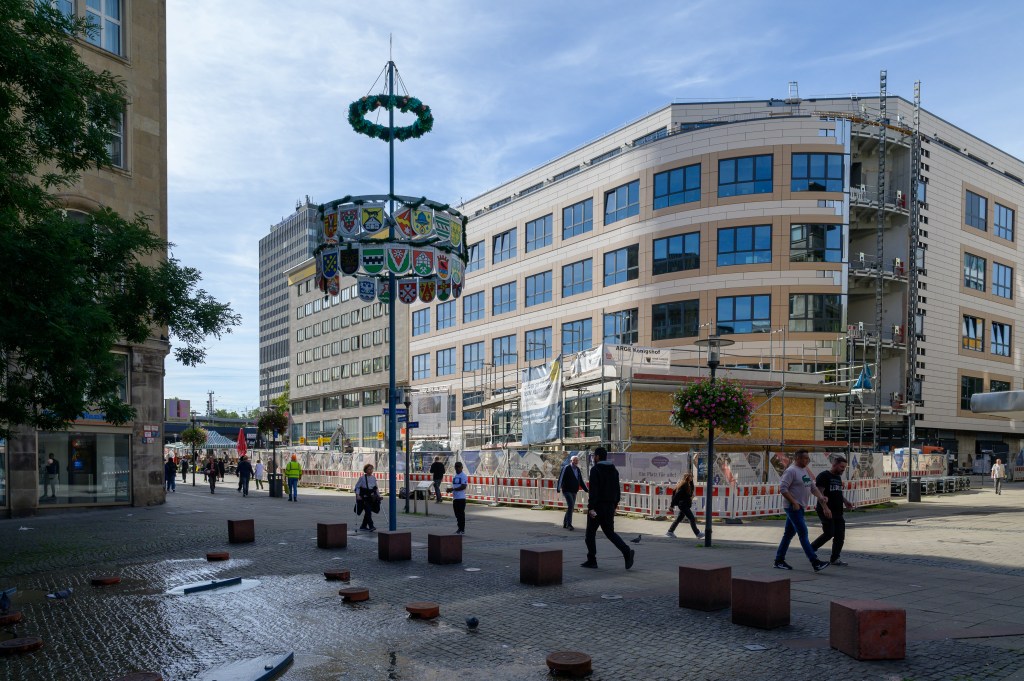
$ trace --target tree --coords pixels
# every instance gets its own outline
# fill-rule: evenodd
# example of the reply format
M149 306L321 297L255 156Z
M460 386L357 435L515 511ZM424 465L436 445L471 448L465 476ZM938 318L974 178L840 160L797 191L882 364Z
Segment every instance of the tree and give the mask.
M120 424L134 419L135 410L118 396L124 381L123 366L110 351L118 341L137 345L165 332L176 341L175 358L187 366L201 364L205 358L204 339L228 333L241 320L227 304L219 303L199 287L200 273L168 255L168 244L152 231L144 214L125 218L104 208L83 219L67 214L52 193L71 187L83 171L109 164L107 145L112 138L110 122L125 109L124 86L108 72L95 73L81 61L73 41L90 30L83 20L65 16L46 2L0 0L0 251L3 255L0 287L0 437L9 437L18 425L44 430L64 429L91 405L103 410L109 422Z
M286 381L283 391L276 397L270 400L270 404L279 411L283 413L288 411L290 406L290 381Z
M228 418L237 419L241 418L238 412L221 409L216 409L214 412L214 416L222 418Z

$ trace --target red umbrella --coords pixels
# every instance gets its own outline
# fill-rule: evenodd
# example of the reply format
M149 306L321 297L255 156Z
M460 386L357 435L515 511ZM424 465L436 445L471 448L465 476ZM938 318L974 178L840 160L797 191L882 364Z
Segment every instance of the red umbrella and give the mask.
M247 454L247 444L244 429L240 428L238 436L237 445L237 451L239 458Z

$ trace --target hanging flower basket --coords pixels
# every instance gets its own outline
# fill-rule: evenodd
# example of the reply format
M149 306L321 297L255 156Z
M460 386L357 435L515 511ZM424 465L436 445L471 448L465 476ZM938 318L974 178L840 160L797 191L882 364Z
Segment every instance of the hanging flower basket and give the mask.
M737 381L702 379L678 390L673 397L673 408L669 422L682 429L688 431L696 429L702 437L709 425L722 432L749 435L750 431L749 425L753 409L753 398Z
M193 448L201 448L207 443L207 434L205 430L197 427L189 427L183 431L180 437L181 441Z
M288 427L288 417L284 414L274 409L272 409L261 414L258 419L256 424L259 431L266 433L276 432L281 433L285 432Z

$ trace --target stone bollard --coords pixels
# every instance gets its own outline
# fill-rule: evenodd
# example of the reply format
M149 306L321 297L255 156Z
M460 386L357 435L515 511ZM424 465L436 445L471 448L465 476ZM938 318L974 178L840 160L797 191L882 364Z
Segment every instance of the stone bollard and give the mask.
M254 519L246 519L244 520L228 520L228 539L230 544L245 543L250 543L255 541Z
M444 565L447 564L457 564L462 562L462 536L455 534L428 534L428 562L432 564Z
M322 549L347 548L347 524L343 523L328 524L324 523L317 523L317 546Z
M731 599L733 623L765 629L772 629L790 624L791 604L790 578L785 577L733 577L732 582Z
M380 560L389 562L411 560L411 532L405 531L378 531L378 556Z
M520 582L529 585L541 586L562 584L563 570L563 562L562 551L558 549L520 549Z
M900 660L905 658L906 646L906 611L885 602L869 600L833 600L830 604L830 646L858 660Z
M707 563L706 565L679 565L679 607L707 611L720 610L729 607L731 600L731 566Z

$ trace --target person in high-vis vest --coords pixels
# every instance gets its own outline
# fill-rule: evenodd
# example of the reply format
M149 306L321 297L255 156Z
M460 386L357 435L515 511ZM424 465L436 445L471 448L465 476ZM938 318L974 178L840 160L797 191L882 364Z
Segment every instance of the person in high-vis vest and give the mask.
M297 502L297 494L298 482L302 476L302 469L301 465L297 460L297 456L292 453L291 459L286 466L284 473L287 479L289 496L287 500Z

